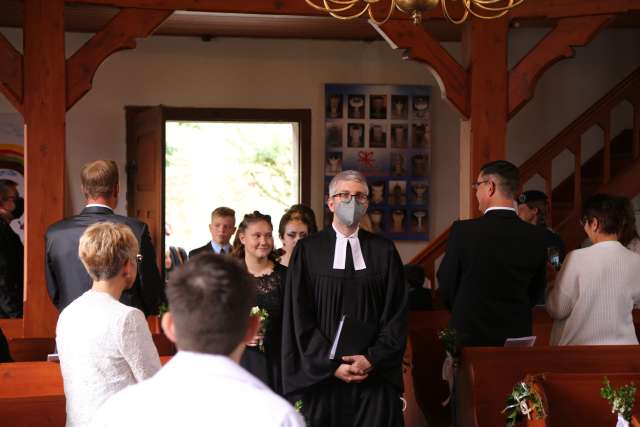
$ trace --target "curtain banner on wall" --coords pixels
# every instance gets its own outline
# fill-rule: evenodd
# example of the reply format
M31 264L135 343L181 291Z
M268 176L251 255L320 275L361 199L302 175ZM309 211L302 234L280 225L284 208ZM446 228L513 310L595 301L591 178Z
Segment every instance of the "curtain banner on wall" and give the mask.
M0 179L5 179L17 182L19 194L24 197L24 142L23 138L24 132L23 120L21 115L16 113L0 113ZM23 240L24 221L24 216L15 220L10 225Z
M431 146L430 86L326 84L325 90L325 197L328 196L328 183L339 171L353 169L361 172L368 178L370 197L368 214L373 231L395 240L428 240L429 222L429 194ZM325 226L331 221L330 212L325 210Z

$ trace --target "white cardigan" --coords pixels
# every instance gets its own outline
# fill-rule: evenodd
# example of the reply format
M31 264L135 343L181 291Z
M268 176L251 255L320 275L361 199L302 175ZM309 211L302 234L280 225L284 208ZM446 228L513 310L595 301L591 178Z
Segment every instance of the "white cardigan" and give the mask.
M551 317L555 319L550 340L550 345L613 345L638 344L633 323L632 312L634 305L640 304L640 255L629 250L616 241L604 241L586 248L575 250L568 255L556 279L555 284L548 287L546 295L546 308Z
M67 427L76 426L87 426L95 413L105 400L120 390L150 377L160 369L160 361L145 318L140 310L124 305L106 293L89 290L66 307L59 316L56 332L56 340L63 379L67 413Z

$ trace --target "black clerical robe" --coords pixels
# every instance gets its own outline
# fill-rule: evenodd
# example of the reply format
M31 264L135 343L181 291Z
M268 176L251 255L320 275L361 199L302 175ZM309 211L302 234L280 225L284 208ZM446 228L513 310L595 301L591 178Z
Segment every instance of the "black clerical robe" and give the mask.
M392 242L382 237L360 230L358 235L366 269L355 271L349 245L348 246L345 270L333 268L336 234L332 227L327 228L298 242L292 255L285 289L283 321L283 352L282 367L285 394L303 400L303 414L311 427L350 426L403 426L400 398L403 388L401 363L406 344L407 328L407 293L401 261ZM333 375L342 361L329 359L331 345L341 318L344 314L377 327L377 335L363 354L372 363L373 369L366 380L358 384L347 384Z

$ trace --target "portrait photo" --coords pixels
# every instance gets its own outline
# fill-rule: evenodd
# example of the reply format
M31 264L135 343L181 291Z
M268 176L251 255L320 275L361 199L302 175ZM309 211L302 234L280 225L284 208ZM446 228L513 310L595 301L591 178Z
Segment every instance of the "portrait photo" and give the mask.
M394 209L391 213L391 232L399 233L405 231L406 214L406 209Z
M385 181L376 181L370 184L370 204L385 204Z
M391 98L391 119L398 120L404 120L408 119L408 96L392 95Z
M364 124L350 123L348 126L348 138L347 143L348 147L353 148L360 148L364 147Z
M399 152L392 152L390 156L390 175L395 176L402 176L406 175L405 158L403 154Z
M343 118L343 96L340 94L331 94L326 101L326 117L330 119Z
M343 133L343 126L341 122L327 122L326 125L325 135L326 137L326 146L334 148L341 148L343 143L342 137Z
M425 181L411 181L410 186L410 200L412 204L421 205L427 205L427 196L428 186Z
M390 180L388 184L389 185L388 194L388 201L389 205L393 205L397 206L400 205L404 206L406 203L406 182L398 180Z
M353 119L365 119L365 95L348 95L348 118Z
M427 173L428 165L428 156L424 154L421 154L412 156L411 160L412 168L412 176L419 177L426 177Z
M372 148L386 148L387 144L386 143L387 135L385 126L380 124L374 124L370 126L369 141L369 146Z
M429 146L430 131L429 126L425 123L412 124L413 129L412 136L413 134L412 143L412 148L424 148Z
M325 175L332 176L342 171L342 152L330 152L327 153L325 169Z
M413 115L414 119L424 119L428 116L429 106L429 96L413 96L412 107Z
M384 223L384 211L381 209L371 209L368 214L370 219L372 228L372 232L376 233L380 233L385 230Z
M370 119L387 119L387 95L371 95L369 99L370 99Z
M414 210L411 214L411 231L413 232L420 233L428 231L426 227L428 223L428 215L426 210Z
M407 148L408 144L407 145L408 135L408 126L405 124L392 124L391 127L391 144L392 148Z

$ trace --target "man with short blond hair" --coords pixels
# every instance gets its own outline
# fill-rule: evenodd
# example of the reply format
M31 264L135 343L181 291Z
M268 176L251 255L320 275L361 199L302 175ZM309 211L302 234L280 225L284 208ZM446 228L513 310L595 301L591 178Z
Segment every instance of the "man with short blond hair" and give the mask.
M78 256L78 240L86 228L97 222L107 221L126 224L131 228L140 246L140 255L138 275L132 288L123 292L121 302L140 309L147 315L157 314L159 305L164 302L163 286L155 260L155 254L147 225L139 220L113 213L118 204L119 186L119 176L117 164L111 160L98 160L85 164L81 171L81 190L86 200L86 205L81 213L51 225L46 234L45 274L49 295L54 305L61 311L75 299L91 288L91 279Z
M235 223L235 210L223 206L215 209L211 215L211 223L208 228L211 234L211 241L200 247L189 252L189 258L203 253L229 254L231 250L230 240L236 230Z

